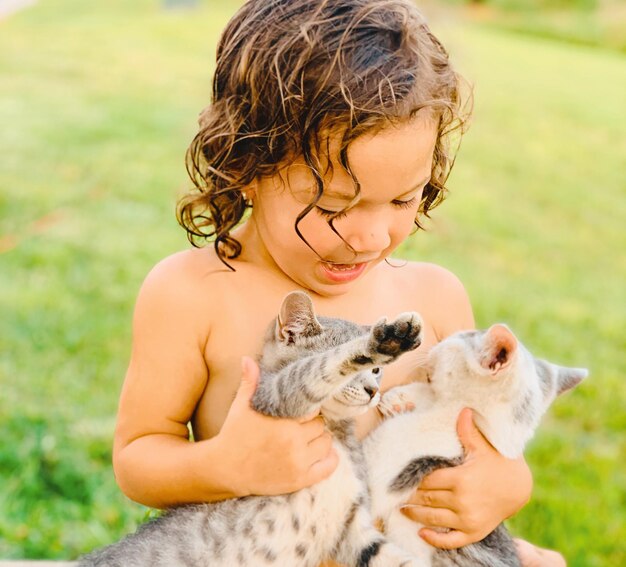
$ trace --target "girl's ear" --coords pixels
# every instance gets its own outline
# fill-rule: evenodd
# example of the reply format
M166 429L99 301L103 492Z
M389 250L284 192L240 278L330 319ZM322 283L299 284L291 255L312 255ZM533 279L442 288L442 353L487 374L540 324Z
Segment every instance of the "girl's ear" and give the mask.
M506 325L500 324L495 324L486 331L483 340L483 347L480 360L480 364L486 369L490 370L494 378L504 368L509 365L518 346L517 339Z
M311 336L319 334L322 328L315 315L313 304L310 298L306 293L299 291L295 291L288 294L285 298L279 312L276 325L276 335L278 339L292 345L298 336Z
M258 184L256 178L248 185L242 191L243 198L247 202L253 201L256 196Z

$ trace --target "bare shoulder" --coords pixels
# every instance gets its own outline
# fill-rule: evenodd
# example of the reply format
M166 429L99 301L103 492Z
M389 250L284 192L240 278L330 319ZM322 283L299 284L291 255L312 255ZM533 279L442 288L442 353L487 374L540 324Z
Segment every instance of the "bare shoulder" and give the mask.
M139 293L135 311L135 324L145 321L149 325L166 325L177 328L180 333L186 335L190 332L206 336L209 332L211 304L216 296L206 292L208 279L213 274L220 274L227 269L209 249L189 249L174 254L165 258L155 265L144 280Z
M120 399L115 446L116 454L131 441L154 432L171 434L181 438L188 437L187 423L191 418L208 380L208 372L203 353L211 329L210 306L203 275L216 268L205 249L182 251L162 260L149 272L142 285L137 298L133 320L133 334L131 358Z
M160 401L165 409L170 403L178 408L166 415L180 415L180 423L186 423L205 386L208 375L204 357L204 350L210 335L212 326L219 316L215 296L207 292L212 281L206 279L213 271L222 270L211 256L211 251L204 249L190 249L172 255L157 263L144 280L137 298L133 320L133 340L132 353L121 407L136 407L150 395L155 408ZM164 393L161 400L155 392L155 384L159 384L160 392Z
M150 289L154 286L172 289L171 284L176 283L175 290L181 285L187 292L190 286L201 285L207 276L229 271L217 257L213 251L206 248L195 248L181 251L173 254L158 262L149 273L144 283L144 287Z
M414 294L418 297L423 315L428 317L439 340L459 330L474 328L474 320L470 301L464 286L458 277L446 268L432 263L420 262L409 262L398 272L402 272L401 280L407 291Z

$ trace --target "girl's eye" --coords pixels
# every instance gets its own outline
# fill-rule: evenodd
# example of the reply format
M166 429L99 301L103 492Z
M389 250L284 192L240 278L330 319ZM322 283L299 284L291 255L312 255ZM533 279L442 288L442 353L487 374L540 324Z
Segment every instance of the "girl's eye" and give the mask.
M415 205L417 201L417 197L413 197L407 201L400 201L396 200L392 201L392 204L396 207L403 209L407 209L410 208Z
M316 209L319 214L325 218L329 218L333 217L333 220L336 220L342 218L347 215L347 211L337 211L327 210L317 206Z
M342 218L347 215L348 211L337 211L329 210L316 206L317 212L322 216L326 218L333 218L333 220L337 220ZM394 207L402 209L407 209L411 208L416 204L418 200L417 196L416 196L406 201L394 200L391 202Z

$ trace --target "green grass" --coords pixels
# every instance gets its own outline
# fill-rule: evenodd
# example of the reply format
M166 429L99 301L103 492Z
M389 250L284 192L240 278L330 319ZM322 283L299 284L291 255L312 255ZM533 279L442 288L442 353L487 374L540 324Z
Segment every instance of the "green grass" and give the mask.
M535 353L561 363L591 367L591 378L576 391L556 402L527 453L535 478L534 501L511 522L517 533L566 553L571 566L624 565L624 507L626 503L626 474L621 464L625 460L626 391L623 387L626 309L623 290L626 279L626 187L623 176L626 146L620 124L626 92L626 58L615 53L486 30L485 29L447 30L462 69L476 84L475 118L461 149L448 200L435 213L430 232L419 234L404 246L407 255L448 265L461 277L470 292L479 327L500 319L508 322Z
M205 2L198 12L161 12L157 0L90 2L60 0L43 2L0 23L0 344L0 558L69 558L122 536L146 516L146 509L128 502L117 490L110 465L110 449L117 399L129 353L131 308L140 282L156 260L187 245L183 232L173 220L175 198L187 185L182 159L199 111L207 103L216 35L238 2ZM476 84L476 113L451 180L451 196L434 215L429 232L418 234L404 245L404 254L446 265L465 281L481 327L497 320L507 321L535 353L563 363L590 366L593 376L576 391L557 401L527 453L536 479L533 500L511 523L516 533L564 552L573 567L626 565L624 542L626 423L624 305L626 189L623 178L626 145L620 126L626 94L626 59L620 53L579 47L469 25L440 30L458 65Z
M528 35L555 39L585 45L606 47L626 52L626 4L621 0L483 0L473 3L468 0L445 0L453 6L469 5L470 10L466 12L472 19L483 22L495 27ZM437 4L443 0L434 0Z

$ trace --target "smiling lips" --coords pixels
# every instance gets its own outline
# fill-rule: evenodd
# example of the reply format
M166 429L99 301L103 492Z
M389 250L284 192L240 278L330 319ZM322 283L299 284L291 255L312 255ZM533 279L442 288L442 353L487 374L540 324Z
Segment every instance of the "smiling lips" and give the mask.
M334 282L340 283L344 283L352 281L358 278L364 271L368 264L368 262L345 264L322 262L322 270L326 278Z

